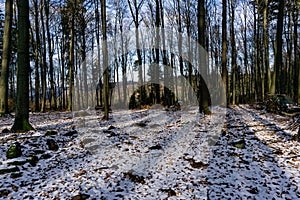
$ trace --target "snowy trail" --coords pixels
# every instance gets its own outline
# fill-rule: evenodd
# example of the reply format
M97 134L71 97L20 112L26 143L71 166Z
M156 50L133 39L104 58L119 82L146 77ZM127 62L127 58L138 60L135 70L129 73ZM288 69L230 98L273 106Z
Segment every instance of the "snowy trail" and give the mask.
M127 111L113 112L110 122L103 122L99 120L99 116L94 113L90 115L71 118L69 113L32 116L32 121L39 130L21 135L5 134L0 134L0 170L12 166L14 161L25 161L35 152L39 161L33 166L27 162L16 165L20 171L9 173L0 173L0 199L70 199L74 198L91 199L198 199L300 199L300 174L299 143L291 139L295 131L288 129L291 119L284 118L253 109L246 105L233 107L227 110L227 119L224 128L217 110L212 116L203 117L197 114L197 108L186 111L168 112L161 110ZM6 159L5 152L9 144L16 140L20 142L24 150L23 156L16 159ZM47 146L46 139L54 139L60 148L56 151L50 151ZM2 130L12 123L12 119L1 119L2 123L0 129ZM48 129L55 129L58 134L46 136ZM77 129L78 134L72 130Z
M236 199L296 199L300 198L299 181L299 158L291 159L290 162L294 162L292 165L282 159L278 155L278 151L282 152L287 151L299 150L299 144L291 141L291 135L273 123L261 117L255 112L243 106L241 106L229 111L227 130L222 135L220 142L221 146L214 149L210 165L208 169L211 176L209 180L214 186L210 188L209 195L212 199L225 199L229 198ZM291 145L293 142L293 146L287 146L286 143Z

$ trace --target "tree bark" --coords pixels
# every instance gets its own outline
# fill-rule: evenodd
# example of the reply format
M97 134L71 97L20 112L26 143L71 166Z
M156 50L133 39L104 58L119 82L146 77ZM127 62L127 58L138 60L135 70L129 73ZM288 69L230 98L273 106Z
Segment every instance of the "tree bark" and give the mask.
M87 109L89 105L89 97L88 90L89 92L88 85L87 77L88 75L87 69L86 52L86 33L87 23L84 14L84 9L81 8L81 13L80 17L81 17L80 23L81 33L81 50L82 68L82 73L83 79L82 77L83 85L83 89L84 87L83 94L84 94L83 99L82 105L84 109Z
M40 6L41 18L42 32L43 48L42 46L43 51L41 54L40 64L41 66L41 72L42 78L41 76L42 88L42 93L41 108L41 112L46 112L46 101L47 83L47 63L46 61L47 57L46 52L47 54L46 47L46 35L45 30L44 15L43 6L45 6L43 2Z
M183 60L182 48L183 43L182 32L182 28L181 13L181 9L180 0L177 0L176 5L177 3L177 14L179 17L177 18L178 34L178 45L179 59L179 63L180 77L182 77L184 76L183 67L184 69ZM184 100L184 92L185 88L183 87L184 83L184 81L181 88L181 99ZM175 72L177 73L176 70L175 68ZM176 81L176 85L177 87L177 83ZM176 75L177 78L177 74Z
M300 65L299 58L299 51L297 45L298 47L298 31L299 13L299 9L296 3L298 1L294 1L295 6L294 4L293 14L294 30L293 34L294 46L294 98L297 103L300 103L300 68L299 63ZM300 127L299 129L299 134L300 132Z
M0 77L0 115L9 113L8 104L8 83L9 69L11 53L11 34L12 24L13 4L13 0L6 0L5 5L5 23L4 27L3 44L2 61Z
M39 13L38 4L38 0L34 1L35 20L35 111L38 112L40 111L40 76L39 69L40 65L39 61L40 53L40 36L39 17Z
M228 99L228 78L227 61L227 0L222 0L222 60L221 58L222 64L222 78L225 90L225 93L227 97L227 106L229 102Z
M68 103L68 111L72 111L73 104L74 86L74 81L75 77L74 73L75 69L75 52L74 54L75 48L75 16L74 12L76 11L77 7L76 3L78 2L74 1L71 7L73 10L69 11L73 13L71 15L70 34L70 41L69 46L70 44L69 64L69 84Z
M282 67L282 49L283 41L282 37L283 33L283 26L284 10L285 0L279 0L278 9L279 9L277 19L277 27L276 38L275 51L275 55L274 70L272 78L271 94L275 94L277 92L281 93L282 92L280 80L279 74Z
M160 34L159 30L160 22L160 9L159 0L155 0L156 5L155 18L155 31L156 29L155 38L155 65L153 66L154 68L154 86L155 96L154 103L156 104L160 104L160 82L159 84L160 68L159 63L160 51L159 47L160 43Z
M51 96L49 100L50 102L50 106L51 110L56 110L57 105L56 104L56 93L55 88L54 73L53 58L52 39L50 31L49 18L50 17L49 12L50 0L44 0L44 5L46 21L46 30L48 46L49 65L50 84L50 90Z
M266 72L267 91L266 91L268 94L271 88L271 73L269 63L269 34L268 27L269 29L268 18L268 0L265 0L265 3L263 13L263 23L264 29L263 33L264 37L264 60Z
M109 78L108 59L107 38L107 32L106 27L107 29L106 12L106 0L101 0L101 18L102 24L103 44L102 48L103 58L104 79L104 115L103 120L109 120Z
M235 105L236 103L236 86L237 68L236 60L237 58L236 48L235 33L235 21L235 0L231 0L231 7L230 26L230 32L231 50L231 69L232 67L231 74L231 78L232 82L231 83L232 101L231 100L232 105Z
M140 21L139 18L139 10L140 10L142 5L143 5L144 0L141 0L139 4L136 0L133 1L133 6L132 3L129 1L131 0L127 0L129 6L130 12L132 16L135 27L135 39L137 55L138 75L138 83L139 89L142 89L143 82L143 77L142 62L142 58L140 46L139 29L138 31ZM143 99L144 97L141 90L140 91L140 99Z
M203 52L202 47L204 50L206 46L205 41L206 36L205 29L206 31L205 22L205 0L199 0L198 3L198 41L200 46L201 46L199 50L199 58L197 59L200 59L199 65L200 73L200 85L199 90L200 95L199 104L199 112L206 114L206 115L211 113L209 109L209 103L210 95L206 84L203 77L207 76L207 66L208 68L207 57L206 52Z
M18 67L17 74L17 102L15 118L14 124L11 128L13 132L25 132L34 129L29 122L29 70L30 72L29 54L29 4L28 0L17 0L18 12L18 33L23 33L18 35L18 47L17 54L18 52L17 63Z

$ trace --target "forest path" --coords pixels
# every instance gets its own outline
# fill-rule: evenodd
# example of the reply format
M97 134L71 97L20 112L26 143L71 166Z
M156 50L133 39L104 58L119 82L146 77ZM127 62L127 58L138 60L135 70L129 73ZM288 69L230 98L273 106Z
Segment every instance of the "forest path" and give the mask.
M300 192L299 188L300 184L299 162L300 160L298 156L300 148L299 143L292 140L292 133L288 130L284 130L290 122L291 124L291 119L266 113L252 109L248 106L243 105L235 106L228 110L226 130L222 134L217 146L213 149L210 160L210 164L208 168L209 180L212 184L209 193L211 199L225 199L229 198L238 199L292 199L300 197Z

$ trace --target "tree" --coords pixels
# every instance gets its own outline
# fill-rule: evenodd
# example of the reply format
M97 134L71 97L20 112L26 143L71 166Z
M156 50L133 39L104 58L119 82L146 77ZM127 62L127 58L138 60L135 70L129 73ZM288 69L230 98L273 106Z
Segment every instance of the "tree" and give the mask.
M152 84L154 88L154 93L155 97L154 102L156 104L160 104L160 91L159 78L160 74L159 69L159 56L160 52L159 48L160 42L160 33L159 29L160 23L160 9L159 0L155 0L156 7L155 12L155 65L151 66L154 67L154 84Z
M79 25L81 36L81 46L80 51L82 62L82 67L83 85L83 89L84 87L83 94L83 100L82 105L84 109L88 108L89 103L88 87L88 83L87 79L88 73L87 73L86 54L86 35L87 23L84 15L85 13L85 9L81 8L80 9L80 16L79 14L80 20Z
M41 0L40 12L42 31L41 29L42 35L42 44L41 60L40 58L41 64L41 75L42 91L41 110L41 112L46 112L46 101L47 83L47 57L46 52L47 54L46 41L46 35L44 17L44 11L43 7L45 2L44 0Z
M44 0L44 5L46 21L46 30L48 46L49 65L50 83L51 93L50 102L50 106L52 110L55 110L56 108L56 98L55 87L54 74L53 57L52 42L53 38L51 36L49 22L50 15L49 12L50 0Z
M12 24L13 4L13 0L6 0L5 7L5 22L4 29L3 44L2 61L0 79L0 114L5 114L9 113L8 106L8 81L10 60L11 48L11 34Z
M300 69L298 41L299 35L298 37L299 31L298 33L299 23L299 8L300 6L297 4L298 0L294 0L293 2L292 13L292 20L294 24L293 31L293 44L294 50L293 48L294 54L294 59L292 69L293 67L293 88L294 100L298 103L300 103ZM300 134L300 127L299 129L299 136Z
M40 48L40 40L39 15L38 0L33 1L35 16L35 54L34 52L35 59L34 57L35 63L35 111L40 111L40 77L39 70L40 62L39 64Z
M276 39L275 50L275 54L274 71L272 77L272 83L270 92L271 94L275 94L275 92L281 92L280 81L278 77L280 70L282 67L282 51L283 41L282 37L283 31L283 24L284 12L284 8L285 0L278 0L278 6L277 25Z
M166 105L171 106L169 105L174 105L175 101L174 96L172 96L172 90L174 89L172 85L172 72L169 65L168 64L168 59L166 47L166 37L165 28L164 9L162 0L159 1L160 5L160 7L161 13L160 11L161 25L162 29L161 30L162 37L163 53L162 58L163 62L164 76L164 94L163 96L165 100Z
M203 0L199 0L198 3L198 40L199 44L201 47L199 50L199 54L200 63L202 71L200 73L200 86L199 90L200 94L199 105L199 111L204 113L205 114L209 114L211 113L209 109L209 92L206 84L203 78L203 76L207 76L207 59L206 54L204 55L203 56L204 52L201 52L201 48L205 48L206 47L205 42L206 35L205 30L205 1Z
M231 21L230 22L230 32L231 50L231 80L232 86L231 84L232 90L232 101L231 101L234 106L236 103L236 99L237 95L236 93L237 89L236 86L237 68L237 56L236 47L235 28L235 14L236 0L231 0L230 13L231 14L230 17Z
M104 115L103 120L109 120L109 77L108 62L108 58L107 39L107 34L106 10L106 0L101 0L101 16L102 27L103 41L103 45L102 49L103 57L104 77Z
M70 37L69 46L70 50L69 55L69 85L68 104L68 111L72 111L73 102L74 86L74 80L75 60L74 56L75 56L74 50L75 51L75 12L77 8L77 0L74 1L69 3L72 5L70 5L71 11L70 9L71 14L70 31Z
M132 16L135 28L135 39L137 55L137 62L136 62L138 69L138 83L139 87L142 90L143 87L141 87L143 84L143 79L142 62L142 56L140 47L140 43L139 30L138 30L140 23L139 14L140 16L140 11L143 5L144 1L145 0L141 0L139 3L137 0L133 0L133 4L130 0L127 0L128 2L129 7L131 15ZM142 91L141 90L140 93L140 99L142 99L145 97L142 95Z
M265 67L267 74L266 72L267 88L267 92L269 92L271 88L271 73L269 65L269 39L268 34L269 36L268 26L269 28L268 19L268 0L266 0L264 1L263 16L263 31L264 49L264 63Z
M228 95L228 78L227 61L227 0L222 0L222 60L222 77L224 85L226 95ZM229 103L228 98L227 99L227 103Z
M29 56L29 4L28 0L17 0L18 14L18 32L23 34L18 34L18 38L17 63L18 67L17 74L17 102L15 118L14 123L11 129L15 132L25 132L34 129L29 122L29 73L30 69Z

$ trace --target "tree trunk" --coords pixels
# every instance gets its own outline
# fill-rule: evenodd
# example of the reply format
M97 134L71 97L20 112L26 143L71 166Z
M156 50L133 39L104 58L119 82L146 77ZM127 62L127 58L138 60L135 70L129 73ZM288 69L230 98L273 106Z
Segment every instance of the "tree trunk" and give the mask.
M160 5L160 9L161 27L162 27L161 32L162 37L163 53L162 55L163 59L164 78L164 103L168 106L175 104L174 103L174 99L172 96L171 91L173 90L171 82L171 75L170 66L168 66L167 53L166 49L166 45L165 38L166 40L165 33L165 28L164 15L163 4L162 0L159 1Z
M231 0L231 17L230 32L231 50L231 69L232 67L231 74L231 82L232 102L231 100L232 105L235 105L236 103L236 97L237 99L236 90L237 90L236 86L237 68L236 60L237 58L236 48L235 33L235 23L234 25L235 17L235 0Z
M222 78L225 90L225 93L227 97L227 104L229 103L228 98L228 78L227 61L227 0L222 0L222 60Z
M125 56L125 51L124 46L126 47L127 42L124 41L123 24L123 14L120 14L119 17L120 30L121 36L120 35L121 43L121 62L122 74L123 92L123 104L126 105L127 101L127 64L126 66L127 60L127 54ZM127 48L126 51L127 52Z
M62 101L61 104L61 109L65 110L66 108L66 103L65 86L65 56L64 58L65 52L64 50L65 46L65 41L64 36L62 36L62 40L60 45L61 53L61 97Z
M82 105L84 109L87 109L89 105L89 97L88 90L89 92L88 86L87 75L88 77L87 69L86 52L86 27L87 25L84 17L84 13L83 12L81 18L82 18L81 22L82 44L81 53L82 63L83 87L84 89L83 93L84 95Z
M293 34L294 46L294 98L297 103L300 103L300 76L299 57L299 51L297 47L298 43L298 31L299 13L299 9L295 0L294 4L295 3L292 16L293 14L294 30ZM300 132L300 127L299 129L299 134Z
M243 76L243 84L244 82L243 90L247 90L242 94L246 95L246 99L244 99L244 103L250 100L251 92L250 87L251 89L250 78L250 72L248 62L248 53L247 44L248 40L247 37L248 33L247 32L248 28L247 26L248 22L247 17L248 8L247 7L245 3L244 12L244 21L245 19L244 26L244 42L243 40L244 48L244 59L245 73Z
M264 37L264 60L266 72L266 75L267 91L265 92L269 93L271 88L271 73L269 63L269 33L268 28L269 30L268 17L268 0L265 0L265 6L263 12L263 23L264 29L263 33Z
M9 67L10 63L11 47L11 34L12 24L13 4L13 0L6 0L5 5L5 23L4 28L3 43L2 60L0 78L0 115L9 113L8 106L8 85Z
M118 20L119 16L117 16L122 14L118 12L118 14L117 12L115 17L114 34L114 52L116 61L114 63L114 81L116 78L117 89L117 93L118 97L117 101L118 107L121 100L121 92L119 83L120 83L119 73L120 59L120 55L118 50L117 41L117 32ZM120 10L118 6L117 9L118 11Z
M160 42L160 34L159 30L160 22L160 11L159 0L155 0L156 5L155 18L155 31L156 29L155 38L155 65L153 65L154 69L154 86L155 96L154 103L156 104L160 104L160 87L159 78L160 74L159 65L159 57L160 52L159 48Z
M76 9L77 8L76 1L74 1L72 5L72 8L75 10L71 10L72 14L71 15L70 34L70 41L69 46L70 44L69 65L69 84L68 103L68 111L72 111L73 104L74 86L74 77L75 61L75 57L74 59L75 53L74 51L75 47L75 16L74 12Z
M99 2L98 0L94 0L95 8L96 27L96 32L97 50L97 54L96 71L98 75L99 79L99 83L102 82L103 70L102 71L100 62L101 58L100 37L100 21L99 6ZM99 101L100 103L100 107L104 106L103 105L102 89L100 89L97 93L97 106L99 106ZM98 97L99 94L99 99Z
M46 30L48 46L49 71L50 79L50 91L51 95L49 100L50 102L50 106L51 110L55 110L57 105L56 104L56 97L55 86L54 75L53 58L52 39L50 32L49 17L49 8L50 0L44 0L44 5L46 21Z
M200 84L199 91L200 95L199 104L199 112L206 114L210 114L211 113L209 109L209 101L210 95L206 84L203 78L203 77L207 76L207 69L208 65L207 61L206 52L203 52L202 47L204 50L206 46L205 43L206 34L205 31L206 30L205 23L205 1L203 0L199 0L198 3L198 41L200 46L198 59L200 59L199 65L200 73Z
M43 48L42 46L43 51L41 55L41 60L40 58L41 66L41 70L42 78L41 76L42 84L42 97L41 108L41 112L46 112L46 101L47 83L47 65L46 58L47 60L46 49L46 35L45 30L44 15L43 6L46 6L42 4L40 6L41 18L42 32Z
M276 39L275 50L275 55L274 70L272 78L272 81L271 94L275 94L275 92L277 92L281 93L281 88L280 77L278 77L281 69L282 69L282 49L283 41L282 37L283 33L283 26L284 10L285 0L279 0L279 4L278 7L279 11L278 11Z
M39 71L40 47L40 36L39 17L39 13L38 4L38 0L37 0L34 2L35 18L35 35L36 39L35 52L35 111L38 112L40 111L40 75Z
M29 54L29 4L28 0L17 0L18 12L18 33L23 33L18 35L18 48L17 53L18 51L17 63L18 67L17 74L17 102L15 118L14 124L11 128L13 132L25 132L34 129L29 122L29 70L30 72Z
M253 30L254 34L253 33L254 44L253 69L253 85L254 101L257 101L260 88L261 85L259 83L259 63L258 65L259 59L259 35L258 24L259 16L259 11L260 10L255 7L259 5L258 0L256 0L255 3L256 6L254 6L254 20L253 24L254 28Z
M133 6L129 0L127 0L129 7L133 20L135 27L135 38L137 55L137 59L138 59L136 64L138 65L138 83L139 89L142 89L143 82L143 78L142 61L142 56L141 54L139 34L138 30L140 21L139 18L139 11L143 3L143 1L142 1L138 4L137 0L134 0L133 4ZM143 100L144 97L142 91L139 91L140 95L140 99ZM133 9L134 7L134 11Z
M182 28L181 13L181 9L180 0L177 0L177 15L179 16L177 20L178 32L178 40L179 62L180 77L183 77L184 75L183 69L184 67L183 62L182 45L183 41L182 36ZM185 88L183 87L184 83L182 83L181 92L181 99L184 100L184 92ZM177 79L177 72L175 68L176 77ZM177 87L177 84L176 85Z
M107 38L107 29L106 31L107 26L106 17L106 0L101 0L101 17L102 25L103 43L102 51L103 55L103 60L104 78L104 115L103 120L109 120L109 78L108 59Z

